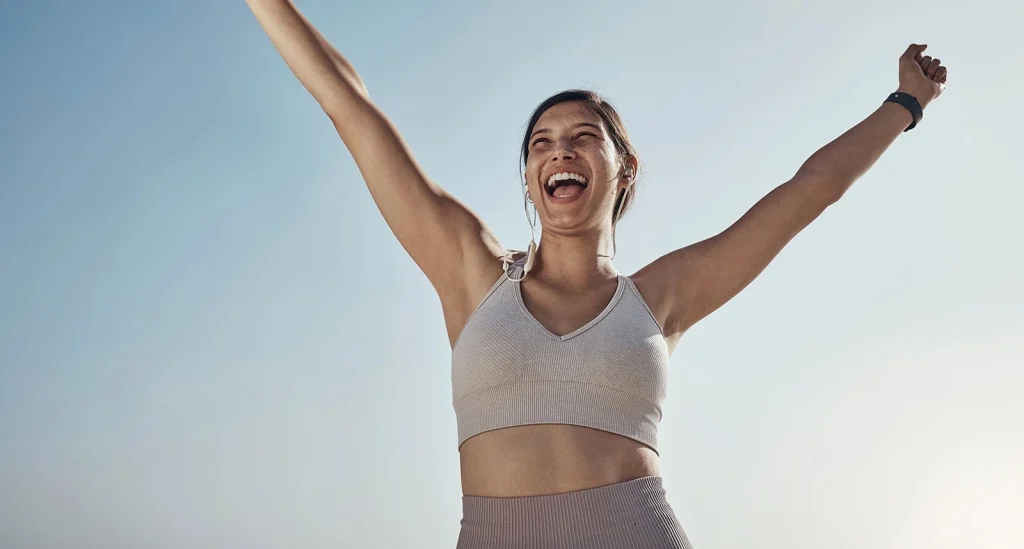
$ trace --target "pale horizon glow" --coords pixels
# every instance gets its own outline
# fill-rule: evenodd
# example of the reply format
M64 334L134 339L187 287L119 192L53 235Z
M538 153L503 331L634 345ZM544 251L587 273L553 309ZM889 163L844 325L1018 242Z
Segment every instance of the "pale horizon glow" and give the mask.
M657 1L582 4L299 0L300 8L356 67L427 173L480 215L507 248L523 249L530 239L516 177L520 137L534 105L564 88L591 87L616 104L642 157L638 198L617 229L617 269L630 274L662 254L723 230L820 147L871 113L896 86L898 56L910 42L923 43L949 67L949 88L865 177L790 244L751 286L684 336L673 356L661 432L661 466L670 502L695 548L996 549L1024 546L1024 257L1021 77L1024 7L1010 0L912 5L872 2L700 4ZM437 296L386 226L333 127L277 55L243 2L25 2L10 6L0 23L1 98L7 107L0 135L0 546L6 548L453 548L461 516L456 424L451 402L450 352Z

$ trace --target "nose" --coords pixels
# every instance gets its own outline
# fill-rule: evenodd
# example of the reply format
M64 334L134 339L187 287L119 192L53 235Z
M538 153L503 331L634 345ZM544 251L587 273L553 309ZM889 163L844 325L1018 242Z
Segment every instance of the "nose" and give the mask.
M576 158L576 154L574 150L569 146L565 144L562 144L552 152L552 160L556 161L561 160L572 160Z

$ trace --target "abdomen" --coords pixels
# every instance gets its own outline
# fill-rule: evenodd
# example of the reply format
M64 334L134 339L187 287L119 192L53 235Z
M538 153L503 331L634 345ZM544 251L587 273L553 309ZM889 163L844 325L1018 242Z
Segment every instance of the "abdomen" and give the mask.
M588 489L648 476L661 476L658 454L648 446L629 438L596 429L566 424L542 424L517 426L488 431L469 438L460 448L460 458L463 496L517 497L554 494Z

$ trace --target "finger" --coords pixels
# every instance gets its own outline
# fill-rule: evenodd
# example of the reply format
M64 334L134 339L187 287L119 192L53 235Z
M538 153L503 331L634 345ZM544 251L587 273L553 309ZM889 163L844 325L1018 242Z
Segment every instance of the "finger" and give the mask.
M932 60L932 56L925 56L920 59L918 63L923 71L926 72Z
M907 59L915 59L927 48L926 44L922 45L916 44L910 44L906 50L901 57Z
M939 68L941 68L941 62L939 58L934 58L930 64L927 70L925 71L929 78L933 77Z
M938 70L935 73L933 79L938 82L942 83L946 83L947 72L947 68L944 66L940 66Z

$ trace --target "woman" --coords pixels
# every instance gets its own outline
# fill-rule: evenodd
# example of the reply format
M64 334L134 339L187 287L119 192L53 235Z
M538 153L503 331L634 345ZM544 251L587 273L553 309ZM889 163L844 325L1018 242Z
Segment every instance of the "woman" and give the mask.
M895 138L921 120L921 110L943 89L947 71L938 60L920 54L926 46L911 45L899 59L899 88L868 118L810 157L790 180L773 190L723 233L664 255L629 277L618 274L613 265L615 225L629 208L636 189L637 156L617 112L595 93L573 90L550 97L533 113L523 142L524 200L533 229L540 220L542 247L532 242L526 253L510 254L475 214L424 175L395 129L371 101L365 85L350 64L305 20L289 0L248 0L249 6L292 71L323 108L356 161L373 198L393 232L439 294L452 349L452 382L458 428L464 510L458 548L678 548L690 546L666 499L659 471L657 436L669 357L681 335L748 285L801 229L812 221L874 163Z

